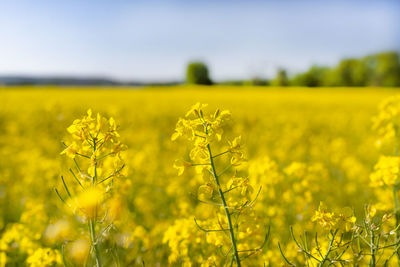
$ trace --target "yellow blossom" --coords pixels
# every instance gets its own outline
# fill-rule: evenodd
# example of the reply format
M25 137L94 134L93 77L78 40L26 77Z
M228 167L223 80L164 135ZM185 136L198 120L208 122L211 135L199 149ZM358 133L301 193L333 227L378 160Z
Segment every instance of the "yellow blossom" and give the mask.
M374 172L370 175L371 185L374 186L382 186L384 185L391 186L395 185L398 181L400 172L400 157L386 156L380 156L378 163L374 167Z
M175 161L173 167L178 170L178 176L182 175L183 174L185 169L188 167L192 166L192 164L188 162L183 160L178 159L176 160Z
M204 199L208 199L212 198L214 189L211 183L207 183L209 184L202 185L199 187L198 192L198 197L200 200Z
M84 239L80 239L75 241L68 245L68 251L69 255L71 258L75 263L83 265L85 262L89 254L90 248L90 243L89 241Z
M311 220L314 222L318 222L324 229L328 229L329 230L335 227L337 222L337 218L333 212L328 212L328 211L325 205L321 202L317 211L315 211L315 213Z

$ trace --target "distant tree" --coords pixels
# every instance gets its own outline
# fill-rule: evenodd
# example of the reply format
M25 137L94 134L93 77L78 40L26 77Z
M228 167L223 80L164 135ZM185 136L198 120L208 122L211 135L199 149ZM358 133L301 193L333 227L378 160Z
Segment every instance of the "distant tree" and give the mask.
M314 65L307 72L296 75L291 81L290 84L296 86L318 87L326 85L327 76L330 72L329 68L325 67L322 67Z
M247 80L243 82L243 85L254 86L267 86L269 85L269 81L268 80L256 77L250 80Z
M332 74L333 76L330 82L332 86L365 86L367 83L367 70L363 60L355 59L345 59L340 61L339 65L334 69Z
M287 86L289 85L289 81L287 75L286 70L282 69L278 69L277 75L276 77L273 81L273 85L276 86Z
M396 52L387 52L383 53L370 55L360 59L351 58L341 60L338 65L331 69L325 67L313 66L306 72L298 74L292 78L289 85L315 87L320 86L382 86L389 87L400 86L400 65L399 54Z
M397 52L385 52L387 53L382 53L365 57L364 60L368 76L367 85L376 86L400 86L400 69L399 56Z
M205 63L199 62L192 62L187 65L186 79L186 83L189 84L209 85L212 84L211 80L209 77L209 72L207 67Z

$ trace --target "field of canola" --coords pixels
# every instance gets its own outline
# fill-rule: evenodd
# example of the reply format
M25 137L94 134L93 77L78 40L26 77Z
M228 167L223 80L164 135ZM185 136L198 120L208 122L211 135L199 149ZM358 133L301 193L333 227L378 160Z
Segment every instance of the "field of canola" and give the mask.
M109 88L2 88L0 94L0 266L386 266L398 266L397 252L400 246L400 230L399 193L400 161L398 157L400 117L400 98L396 98L398 90L374 89L276 89L221 87L182 87L171 88L148 88L141 90Z

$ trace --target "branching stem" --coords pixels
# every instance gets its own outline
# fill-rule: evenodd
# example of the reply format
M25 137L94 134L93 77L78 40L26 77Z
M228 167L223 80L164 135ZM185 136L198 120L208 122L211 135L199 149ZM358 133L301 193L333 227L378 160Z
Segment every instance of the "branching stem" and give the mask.
M376 265L376 259L375 255L376 253L375 242L375 238L374 231L375 230L371 229L370 241L371 245L370 250L371 256L370 265L368 266L375 267Z
M229 231L233 249L234 256L236 261L237 267L241 267L241 264L237 248L236 241L233 229L231 217L228 207L226 203L225 197L220 185L219 179L216 171L213 158L211 149L210 144L207 144L207 148L208 150L211 167L211 172L215 181L218 187L218 191L223 205L224 206L224 210L227 218ZM207 129L207 127L204 128Z
M96 230L95 231L96 223L96 218L97 214L96 213L93 219L92 217L89 221L89 226L91 243L94 251L96 262L96 267L100 267L102 266L100 257L99 250L97 243ZM97 162L95 158L94 167L94 176L92 182L92 186L96 186L97 178ZM96 139L93 139L93 153L95 156L96 150Z
M322 267L326 261L329 261L329 254L330 254L333 247L333 244L338 230L336 230L332 233L332 237L329 243L329 245L326 253L324 257L320 263L319 266Z

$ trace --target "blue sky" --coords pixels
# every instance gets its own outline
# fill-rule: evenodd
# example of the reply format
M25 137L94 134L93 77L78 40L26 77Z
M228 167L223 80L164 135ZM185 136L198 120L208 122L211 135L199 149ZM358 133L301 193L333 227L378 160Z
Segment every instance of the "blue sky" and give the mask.
M323 0L231 1L224 0L180 1L148 1L56 0L33 0L29 1L11 0L0 0L0 75L11 74L102 76L126 80L178 80L183 78L187 62L191 60L203 60L209 65L212 78L219 80L258 77L272 77L278 67L285 67L292 73L305 70L312 64L334 64L344 57L355 57L386 50L400 50L400 1L378 0L371 1L351 0L329 1Z

